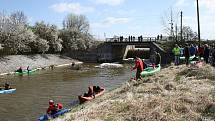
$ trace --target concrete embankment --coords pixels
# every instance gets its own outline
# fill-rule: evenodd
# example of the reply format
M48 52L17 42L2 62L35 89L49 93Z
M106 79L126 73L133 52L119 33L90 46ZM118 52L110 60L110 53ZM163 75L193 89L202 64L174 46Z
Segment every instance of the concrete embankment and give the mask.
M209 65L205 65L201 68L186 67L184 64L180 66L171 66L161 70L161 72L151 77L147 77L142 80L138 81L131 80L129 81L121 87L117 89L107 93L102 96L84 104L76 107L72 107L71 112L66 114L59 118L53 121L214 121L215 109L215 84L214 86L215 78L215 69Z
M72 59L68 57L63 56L54 54L45 54L41 55L37 54L39 55L14 55L2 57L0 57L0 75L12 74L14 71L20 67L22 67L24 70L28 66L33 69L38 68L36 69L48 68L51 66L57 67L71 65L71 63L76 62L74 63L78 64L82 63L77 60Z

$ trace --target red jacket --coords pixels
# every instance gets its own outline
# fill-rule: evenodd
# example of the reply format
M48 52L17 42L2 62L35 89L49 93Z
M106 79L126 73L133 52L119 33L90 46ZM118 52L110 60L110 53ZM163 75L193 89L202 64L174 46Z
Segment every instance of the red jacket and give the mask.
M57 103L57 105L51 104L49 106L47 110L47 113L52 113L57 111L58 109L62 109L63 107L64 106L60 103Z
M50 104L47 110L48 115L49 114L55 111L57 111L57 109L54 104Z
M198 54L204 54L204 48L203 47L199 47L198 50Z
M143 71L144 65L143 66L143 61L139 58L140 59L136 59L135 62L135 68L134 66L133 71L135 69L139 69L137 70Z

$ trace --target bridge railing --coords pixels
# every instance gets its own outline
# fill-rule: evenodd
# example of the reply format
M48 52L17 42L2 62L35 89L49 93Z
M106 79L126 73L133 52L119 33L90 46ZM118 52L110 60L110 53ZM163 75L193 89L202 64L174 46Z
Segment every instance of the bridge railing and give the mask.
M155 37L149 37L135 38L130 39L132 38L122 38L118 37L116 38L106 38L106 42L156 42L157 40L157 38Z

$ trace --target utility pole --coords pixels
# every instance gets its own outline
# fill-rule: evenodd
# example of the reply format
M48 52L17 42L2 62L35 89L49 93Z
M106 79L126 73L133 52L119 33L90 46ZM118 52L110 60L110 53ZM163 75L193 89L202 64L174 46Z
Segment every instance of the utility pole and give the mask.
M107 41L106 37L106 33L104 33L104 39Z
M200 25L199 12L199 4L198 0L197 1L197 13L198 27L198 35L199 47L200 45L200 40L201 42L200 38L201 40L200 36L201 38L200 33Z
M175 30L176 28L175 33L176 37L176 41L178 44L178 39L177 35L178 33L177 29L177 25L176 23Z
M181 10L181 34L180 32L181 36L181 43L183 40L183 35L182 37L183 33L182 35L183 31L182 29L183 29L182 19L183 17L183 12Z
M172 42L173 40L173 33L174 35L173 30L173 23L172 12L172 8L171 10L171 14L170 27L171 27L170 30L170 35Z

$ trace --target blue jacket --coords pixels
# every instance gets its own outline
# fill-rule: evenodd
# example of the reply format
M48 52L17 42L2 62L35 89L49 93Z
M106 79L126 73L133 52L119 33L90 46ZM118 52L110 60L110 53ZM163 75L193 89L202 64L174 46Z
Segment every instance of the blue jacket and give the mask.
M192 56L196 54L196 48L195 47L191 47L189 48L190 54L190 56Z

